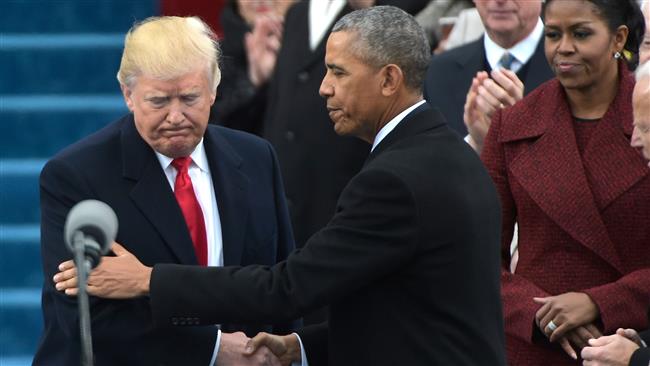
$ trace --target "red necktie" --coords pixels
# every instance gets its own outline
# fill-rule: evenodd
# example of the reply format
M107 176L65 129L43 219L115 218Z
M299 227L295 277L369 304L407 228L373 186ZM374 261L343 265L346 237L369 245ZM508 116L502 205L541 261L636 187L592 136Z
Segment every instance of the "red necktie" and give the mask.
M178 172L176 177L174 193L181 209L187 225L194 247L197 259L200 265L206 266L208 257L207 250L207 239L204 218L201 208L194 192L192 182L188 172L189 166L192 160L188 157L175 158L171 163Z

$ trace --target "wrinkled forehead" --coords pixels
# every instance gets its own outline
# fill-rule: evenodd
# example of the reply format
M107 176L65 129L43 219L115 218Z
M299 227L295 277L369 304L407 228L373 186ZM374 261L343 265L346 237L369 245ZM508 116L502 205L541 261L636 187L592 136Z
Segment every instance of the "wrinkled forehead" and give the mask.
M635 124L642 124L646 126L650 125L650 76L643 78L637 82L634 89L633 98L633 103Z
M650 98L647 97L650 95L650 75L647 75L638 80L635 85L633 93L633 99L635 100L639 99L640 100L647 99L648 103L650 103Z

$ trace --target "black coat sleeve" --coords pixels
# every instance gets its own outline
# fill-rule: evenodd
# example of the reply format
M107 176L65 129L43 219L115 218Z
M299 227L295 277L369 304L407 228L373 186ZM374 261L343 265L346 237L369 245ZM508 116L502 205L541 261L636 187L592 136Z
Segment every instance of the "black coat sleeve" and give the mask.
M632 366L646 366L650 365L650 348L645 347L647 348L640 348L635 351L632 355L629 365Z
M274 322L292 319L318 307L336 302L400 267L415 256L417 251L417 211L413 194L402 180L394 174L384 170L373 169L364 171L354 178L342 194L337 212L328 225L310 239L304 248L294 251L285 261L272 266L258 266L211 268L165 264L155 265L152 273L150 293L154 322L161 325L171 325L180 317L198 318L200 325L231 322Z
M310 366L328 366L328 325L327 321L322 323L308 326L297 331L297 333L300 337L308 362Z

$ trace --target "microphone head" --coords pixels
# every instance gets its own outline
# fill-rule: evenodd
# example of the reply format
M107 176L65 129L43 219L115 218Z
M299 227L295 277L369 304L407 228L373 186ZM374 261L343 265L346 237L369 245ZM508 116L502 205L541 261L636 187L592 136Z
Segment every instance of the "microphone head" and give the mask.
M81 232L87 237L91 237L99 246L99 251L102 255L107 253L116 236L118 227L118 222L116 214L106 203L96 200L85 200L76 204L70 211L66 219L64 230L64 239L70 251L74 252L74 237L77 232Z

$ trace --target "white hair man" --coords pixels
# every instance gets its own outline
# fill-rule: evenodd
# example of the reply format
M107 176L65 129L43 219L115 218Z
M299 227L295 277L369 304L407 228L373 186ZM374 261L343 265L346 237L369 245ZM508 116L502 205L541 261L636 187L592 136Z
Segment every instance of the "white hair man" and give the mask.
M135 25L126 36L118 79L126 104L131 113L94 134L66 148L47 163L41 174L41 227L42 255L45 278L43 292L44 333L34 361L35 365L79 365L79 332L76 301L61 293L55 285L59 263L70 258L63 242L63 228L66 214L77 202L91 198L106 202L116 211L120 228L112 250L116 256L103 258L105 263L120 259L128 249L148 264L173 263L214 267L254 263L271 265L284 258L294 247L280 174L273 150L266 141L244 133L208 125L208 117L221 77L218 63L219 51L215 36L206 24L196 17L161 17L148 19ZM196 316L173 317L174 326L166 329L154 326L148 298L107 300L91 297L91 310L95 365L228 365L265 364L277 360L266 350L249 358L241 354L248 339L239 329L253 336L259 331L289 332L291 322L275 327L222 324L217 326L197 326ZM89 293L97 284L92 275L88 282Z

